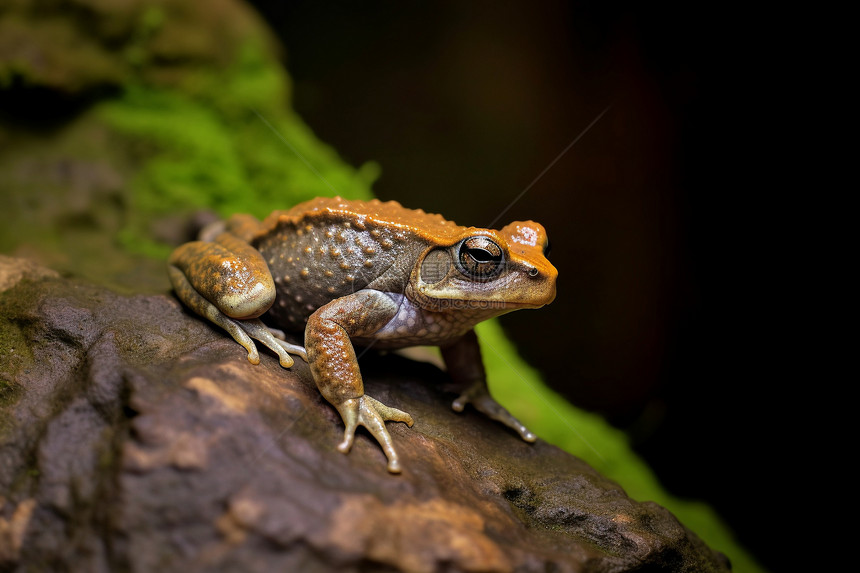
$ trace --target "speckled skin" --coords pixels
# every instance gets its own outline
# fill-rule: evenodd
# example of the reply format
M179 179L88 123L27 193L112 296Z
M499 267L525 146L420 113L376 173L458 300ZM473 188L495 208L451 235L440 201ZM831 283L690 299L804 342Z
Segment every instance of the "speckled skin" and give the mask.
M347 428L339 450L349 452L357 425L365 425L387 454L389 472L400 472L400 463L384 423L389 419L413 425L410 414L389 407L365 395L353 345L392 348L420 345L440 345L450 373L465 390L452 406L460 412L467 403L516 430L528 442L537 438L489 396L474 327L478 322L520 308L538 308L554 299L557 271L544 257L548 242L543 227L533 222L515 222L498 231L463 227L434 214L404 208L396 202L350 201L337 198L318 198L285 211L276 211L262 222L243 214L205 229L200 240L180 246L169 258L169 275L179 298L196 312L224 328L247 349L250 362L260 362L253 339L276 351L284 368L292 365L291 353L306 358L321 394L339 410ZM284 342L260 320L261 315L269 325L305 333L304 348Z

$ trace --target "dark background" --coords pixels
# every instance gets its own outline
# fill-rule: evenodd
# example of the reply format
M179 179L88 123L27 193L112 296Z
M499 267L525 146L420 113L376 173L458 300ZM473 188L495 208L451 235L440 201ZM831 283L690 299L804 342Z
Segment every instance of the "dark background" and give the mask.
M671 492L711 503L764 565L777 570L795 561L779 532L783 501L773 492L786 470L781 444L796 440L788 420L797 413L777 406L793 373L791 321L784 310L787 286L777 273L784 248L781 201L773 196L778 168L769 157L782 143L771 129L783 96L773 87L774 70L787 55L771 31L780 27L778 14L755 13L749 6L548 2L325 3L254 1L284 43L295 108L319 135L355 166L372 159L383 167L375 190L380 197L441 214L461 224L498 227L514 220L535 219L546 226L552 242L551 259L560 271L557 300L544 310L507 314L502 323L530 362L541 369L548 383L578 406L599 412L625 431Z

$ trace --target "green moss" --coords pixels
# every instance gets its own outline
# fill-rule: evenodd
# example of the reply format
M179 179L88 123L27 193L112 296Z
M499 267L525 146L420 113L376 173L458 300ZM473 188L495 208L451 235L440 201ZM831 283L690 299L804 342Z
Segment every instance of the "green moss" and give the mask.
M0 294L0 435L6 434L14 425L15 417L3 412L8 408L12 408L23 397L25 389L15 379L16 374L32 365L33 359L28 339L14 322L6 317L11 316L10 307L11 301L10 290Z
M278 208L286 208L298 202L318 196L339 194L345 197L367 199L372 196L370 186L379 173L375 164L368 164L357 170L345 164L331 148L319 142L308 127L284 106L289 89L286 74L265 56L262 47L250 42L241 50L235 65L225 71L203 70L190 74L183 82L183 90L160 88L141 84L129 86L119 98L100 104L96 113L109 126L122 135L122 144L143 166L133 178L131 193L131 215L120 237L127 248L164 258L169 248L149 239L148 222L160 216L209 208L224 216L237 212L249 212L261 217Z
M16 382L0 378L0 407L12 405L20 399L23 391L20 385Z
M9 406L17 402L23 393L23 388L14 379L16 373L31 366L34 360L30 347L30 341L15 322L7 317L12 316L12 309L16 302L13 294L22 290L13 288L0 294L0 364L2 368L0 375L0 407Z
M654 501L671 511L682 523L695 532L711 547L727 554L736 572L756 572L762 570L749 553L736 542L730 529L707 504L676 498L664 490L653 472L641 458L633 452L624 433L614 428L598 416L576 408L544 384L538 372L522 360L496 321L487 321L477 327L492 392L495 398L541 438L585 460L602 474L619 483L631 498L641 501Z

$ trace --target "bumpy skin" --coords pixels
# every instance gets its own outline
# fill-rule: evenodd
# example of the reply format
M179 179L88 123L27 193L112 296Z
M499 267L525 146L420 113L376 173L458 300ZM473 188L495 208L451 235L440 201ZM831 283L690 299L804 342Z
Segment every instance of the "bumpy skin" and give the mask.
M293 353L307 360L319 391L340 412L346 427L340 451L349 452L357 425L365 426L384 448L391 473L402 470L384 421L413 422L411 416L365 395L353 345L395 348L417 345L440 345L449 372L464 391L452 406L459 412L468 404L517 431L528 442L537 438L489 396L474 327L480 321L521 308L537 308L554 300L557 271L544 256L549 243L544 228L535 222L514 222L499 231L459 226L437 215L404 208L398 202L350 201L337 197L314 199L286 211L276 211L262 222L241 214L203 230L201 240L179 246L169 258L169 274L177 295L191 309L227 330L247 351L251 363L260 362L254 339L276 352L283 367L291 367ZM259 319L263 314L269 325L305 333L305 348L288 343Z

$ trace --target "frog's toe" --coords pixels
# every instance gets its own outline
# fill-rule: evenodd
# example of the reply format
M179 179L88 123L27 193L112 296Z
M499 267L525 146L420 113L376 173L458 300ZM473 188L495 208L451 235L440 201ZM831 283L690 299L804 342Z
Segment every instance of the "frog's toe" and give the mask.
M520 435L523 440L530 443L534 443L537 439L537 435L530 431L523 425L518 423L520 426L514 428Z
M338 451L345 454L350 451L354 441L354 435L357 428L357 424L348 424L345 429L343 441L337 446Z
M225 319L231 327L227 330L232 334L234 339L247 351L247 358L250 363L257 366L260 362L260 357L256 346L252 340L241 329L236 326L236 321L234 321L225 317Z
M398 474L402 472L402 468L400 463L397 458L391 459L389 457L387 465L387 472L394 474Z
M404 411L388 406L369 396L365 396L365 398L380 416L386 421L393 421L406 423L408 427L413 427L414 421L410 414Z
M306 349L302 346L290 343L284 340L278 338L277 341L280 346L287 352L292 355L296 355L302 358L307 363L307 354Z
M284 331L282 330L271 327L267 327L267 328L274 337L282 341L286 340L286 335Z
M469 402L479 411L488 417L501 423L516 431L524 441L531 443L537 441L537 436L526 428L522 423L491 397L484 382L478 382L461 394L452 404L452 409L461 413Z
M389 407L366 395L358 398L345 400L336 406L345 423L344 439L338 446L338 450L344 453L348 453L353 445L355 432L359 425L364 426L378 442L382 448L388 460L387 468L390 473L400 473L402 470L397 453L393 445L393 441L385 426L385 421L394 421L403 422L411 427L415 423L409 414L398 409Z
M294 364L294 359L288 354L296 354L307 360L305 349L303 347L289 343L274 336L271 329L267 327L258 319L247 319L249 320L236 321L247 334L248 341L250 342L250 338L256 339L278 355L280 365L285 368L291 368ZM257 357L255 363L252 359L253 364L259 364L259 357Z
M254 365L258 365L260 363L260 359L259 354L255 346L251 346L253 347L247 348L248 352L248 356L247 357L249 362Z

